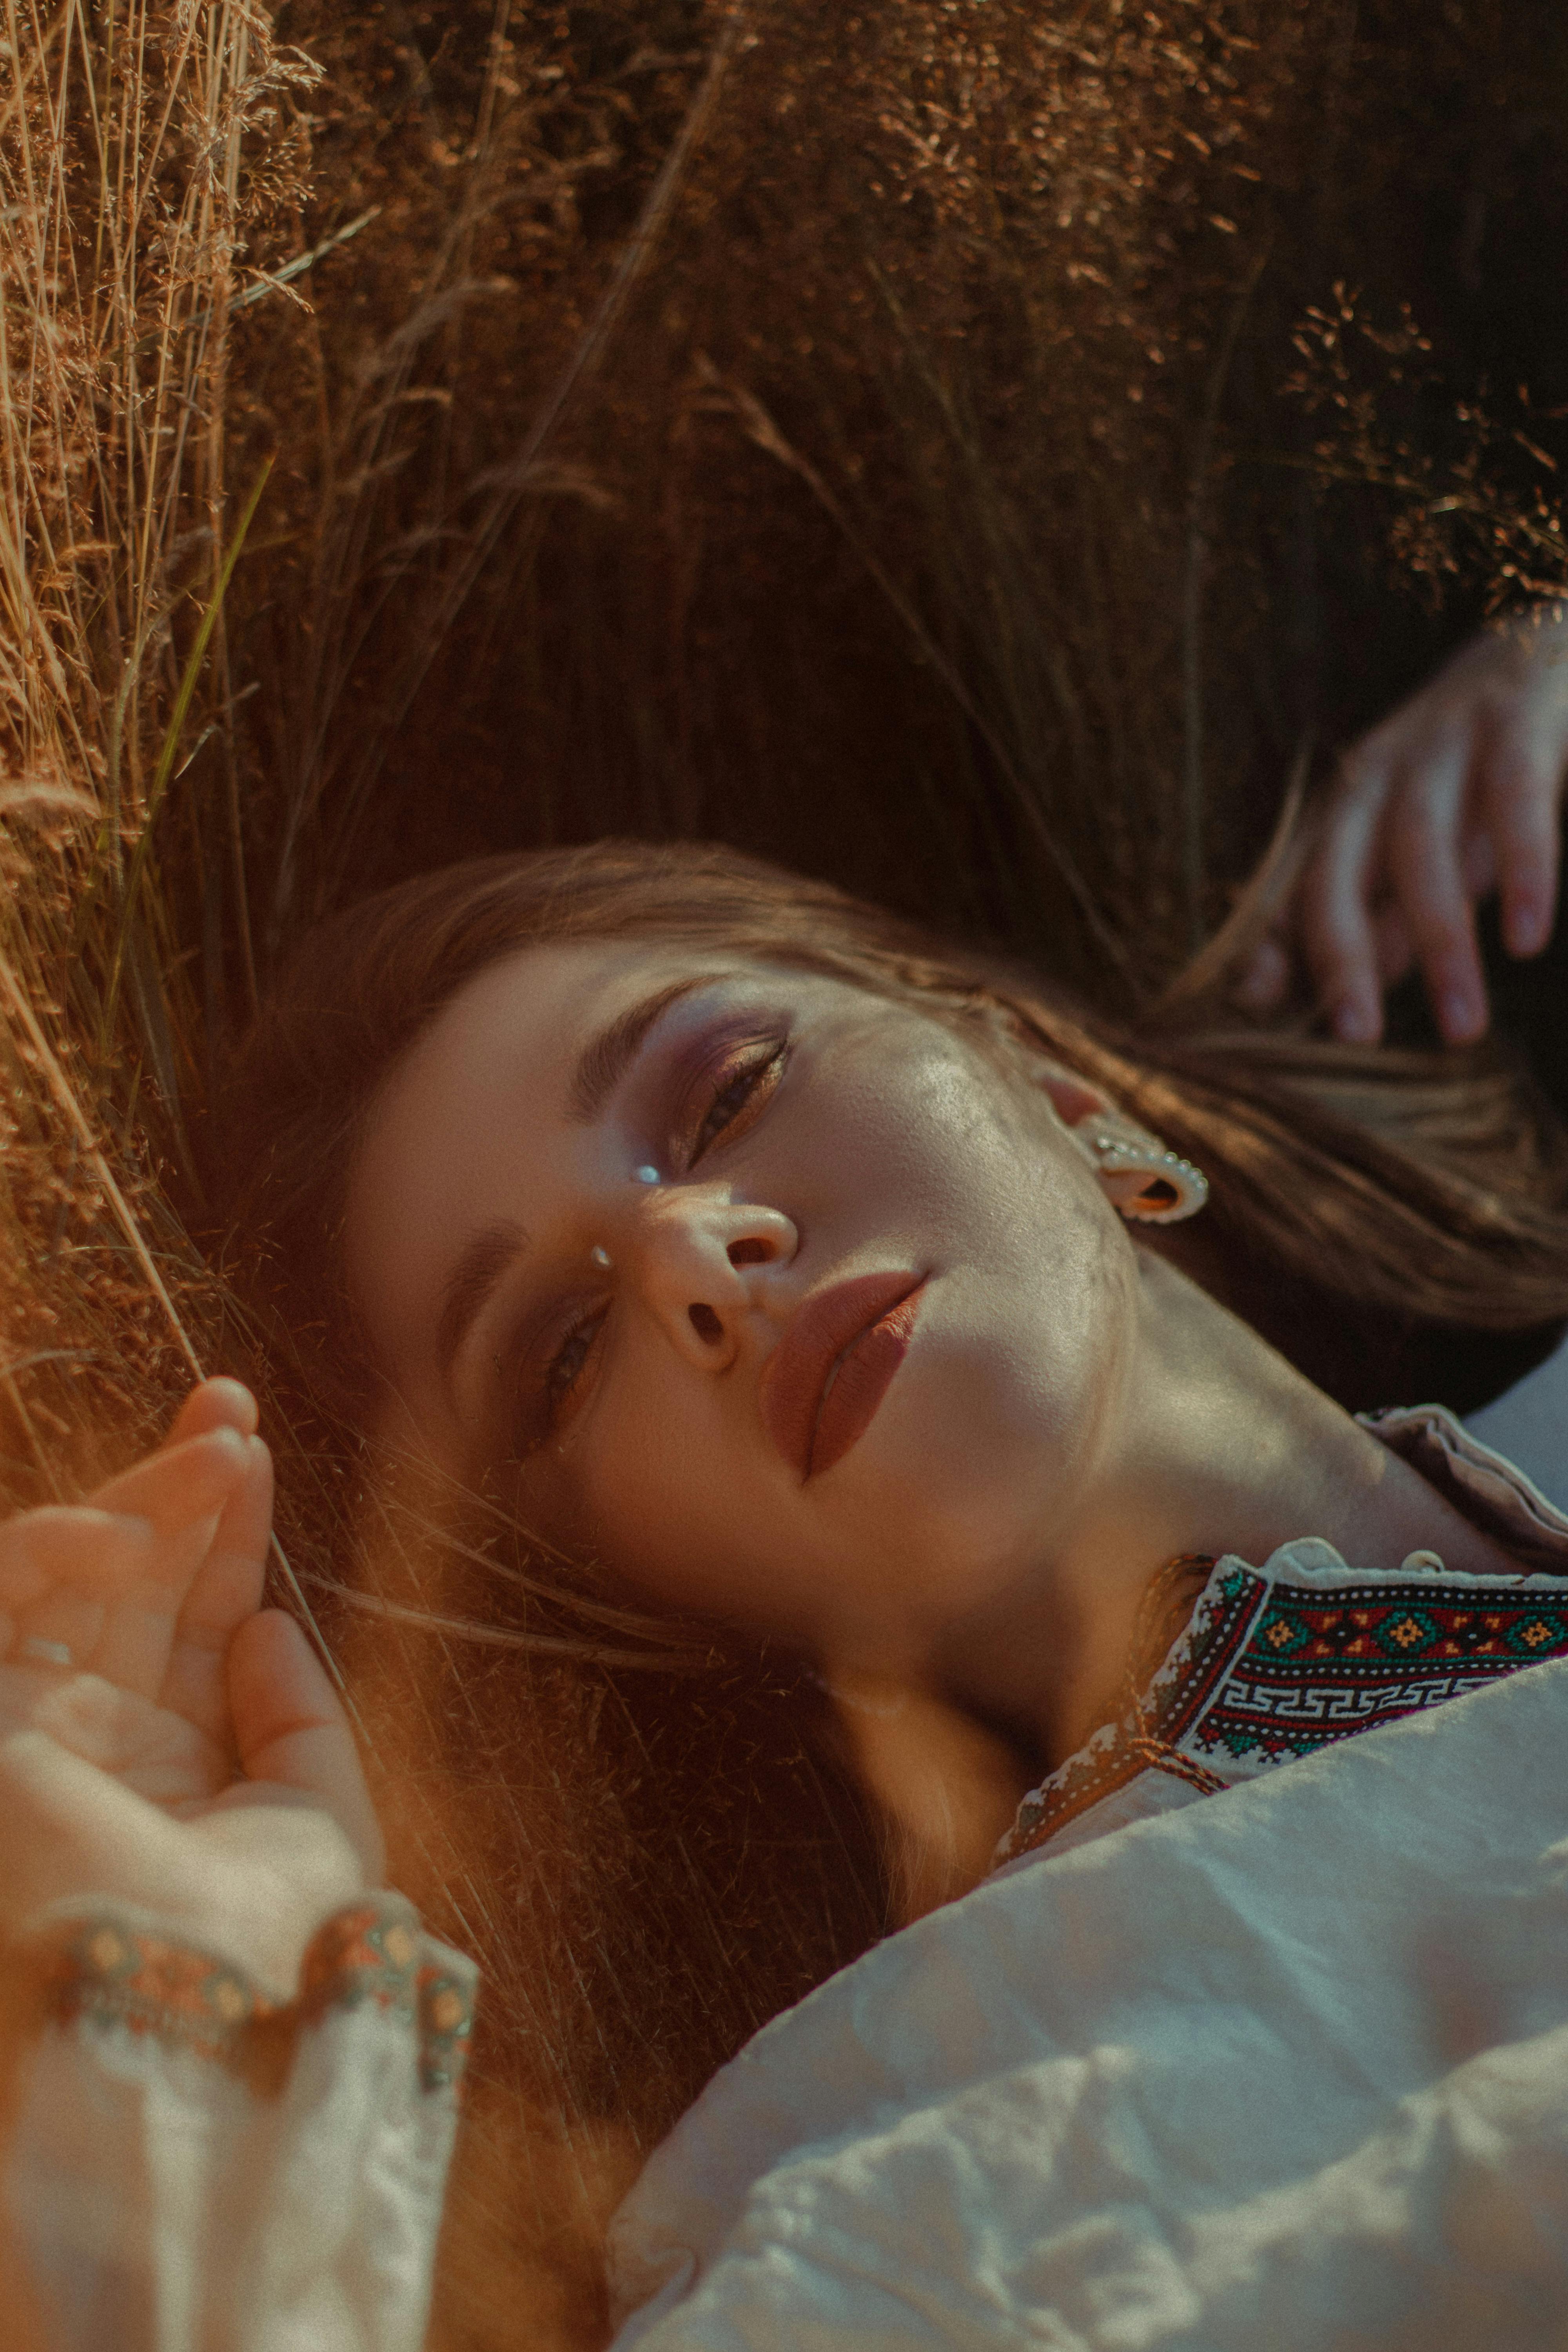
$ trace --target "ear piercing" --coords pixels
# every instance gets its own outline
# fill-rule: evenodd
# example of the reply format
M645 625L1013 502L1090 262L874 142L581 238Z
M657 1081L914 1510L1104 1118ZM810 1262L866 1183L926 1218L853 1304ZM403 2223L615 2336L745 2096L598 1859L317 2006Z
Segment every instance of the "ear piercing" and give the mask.
M597 1266L604 1270L609 1270L613 1265L613 1261L607 1251L601 1245L595 1245L590 1252L591 1261Z
M661 1181L659 1171L651 1165L644 1164L633 1171L633 1180L646 1186L658 1186Z
M1200 1212L1210 1192L1207 1179L1196 1166L1148 1138L1105 1131L1093 1133L1090 1145L1097 1158L1100 1179L1111 1202L1124 1219L1162 1223L1180 1222Z

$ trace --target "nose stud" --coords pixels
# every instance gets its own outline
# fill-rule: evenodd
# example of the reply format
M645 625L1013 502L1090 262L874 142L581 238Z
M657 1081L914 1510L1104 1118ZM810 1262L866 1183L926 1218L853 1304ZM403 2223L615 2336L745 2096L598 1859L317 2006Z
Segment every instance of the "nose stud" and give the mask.
M654 1166L646 1164L637 1168L633 1172L635 1181L644 1185L658 1186L661 1181L659 1172Z
M603 1270L609 1270L614 1263L609 1254L602 1245L595 1245L590 1252L591 1262Z

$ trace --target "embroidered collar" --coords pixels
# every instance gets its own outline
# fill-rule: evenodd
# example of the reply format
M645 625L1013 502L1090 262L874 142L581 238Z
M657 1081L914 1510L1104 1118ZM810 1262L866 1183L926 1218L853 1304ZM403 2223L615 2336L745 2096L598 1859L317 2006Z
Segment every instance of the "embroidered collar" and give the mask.
M1425 1406L1363 1417L1365 1424L1521 1562L1517 1575L1474 1576L1447 1570L1432 1552L1413 1552L1395 1572L1353 1570L1329 1543L1310 1538L1281 1546L1260 1570L1231 1555L1212 1563L1189 1620L1152 1673L1143 1640L1136 1643L1126 1707L1026 1798L994 1859L999 1867L1041 1847L1090 1811L1128 1790L1120 1816L1163 1809L1184 1782L1189 1794L1207 1793L1492 1681L1540 1659L1568 1654L1568 1521L1514 1465L1471 1437L1444 1407ZM1157 1627L1205 1563L1176 1560L1155 1581L1144 1608L1144 1628ZM1161 1776L1143 1806L1131 1804L1131 1792L1145 1773Z

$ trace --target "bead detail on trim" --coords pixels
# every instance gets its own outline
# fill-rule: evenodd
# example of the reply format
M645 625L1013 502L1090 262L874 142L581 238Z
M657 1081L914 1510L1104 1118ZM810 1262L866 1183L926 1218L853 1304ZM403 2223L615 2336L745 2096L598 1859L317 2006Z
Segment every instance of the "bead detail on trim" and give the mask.
M1154 1142L1144 1143L1132 1137L1097 1131L1090 1139L1102 1180L1142 1179L1137 1185L1116 1181L1110 1194L1120 1213L1134 1222L1177 1223L1200 1212L1209 1196L1208 1178L1194 1164Z

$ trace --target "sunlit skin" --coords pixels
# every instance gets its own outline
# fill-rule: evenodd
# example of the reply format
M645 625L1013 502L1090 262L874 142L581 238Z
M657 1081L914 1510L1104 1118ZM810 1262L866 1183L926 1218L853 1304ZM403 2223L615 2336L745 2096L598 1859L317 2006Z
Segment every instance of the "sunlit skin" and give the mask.
M810 1645L830 1677L872 1676L937 1695L1052 1761L1080 1742L1113 1705L1140 1598L1161 1562L1178 1553L1237 1551L1258 1561L1291 1537L1324 1536L1359 1565L1390 1569L1420 1546L1468 1570L1507 1569L1507 1556L1164 1256L1140 1244L1105 1195L1077 1127L1101 1100L1069 1073L1042 1063L1014 1079L936 1020L838 982L635 941L529 950L489 968L453 1000L397 1066L372 1107L351 1179L346 1239L350 1284L383 1384L383 1433L507 1496L525 1524L592 1554L634 1592ZM831 1469L803 1478L773 1445L759 1406L762 1370L803 1298L848 1276L898 1268L925 1277L912 1343L868 1428ZM593 1118L574 1114L573 1077L586 1045L654 992L698 982L660 1013ZM438 1346L444 1297L464 1249L489 1232L490 1286L445 1376Z
M1464 1570L1513 1565L1208 1296L1229 1274L1204 1219L1154 1237L1121 1224L1072 1133L1097 1100L1071 1074L1038 1066L1010 1084L931 1020L824 982L628 945L523 953L476 980L396 1069L374 1106L352 1184L351 1269L379 1370L384 1431L595 1554L626 1587L809 1644L842 1704L861 1769L914 1845L894 1915L908 1917L980 1877L1024 1780L1076 1745L1116 1706L1132 1621L1150 1576L1175 1552L1233 1549L1258 1561L1292 1535L1325 1535L1355 1563L1385 1568L1426 1546ZM16 1935L41 1906L89 1889L153 1907L287 1996L315 1922L381 1872L381 1846L353 1736L331 1680L289 1618L262 1609L271 1470L249 1394L224 1379L195 1389L163 1447L79 1506L20 1512L1 1524L0 1934ZM1260 1005L1279 994L1297 936L1341 1034L1375 1034L1381 991L1415 952L1450 1038L1485 1025L1471 904L1499 879L1510 951L1532 953L1550 934L1568 737L1563 614L1471 646L1352 752L1289 908L1241 986ZM820 1475L801 1478L766 1437L762 1373L800 1302L851 1276L924 1275L911 1346L858 1442ZM589 1121L571 1116L571 1076L584 1044L652 991L691 981ZM438 1368L444 1293L479 1239L463 1305L499 1278L447 1385Z

